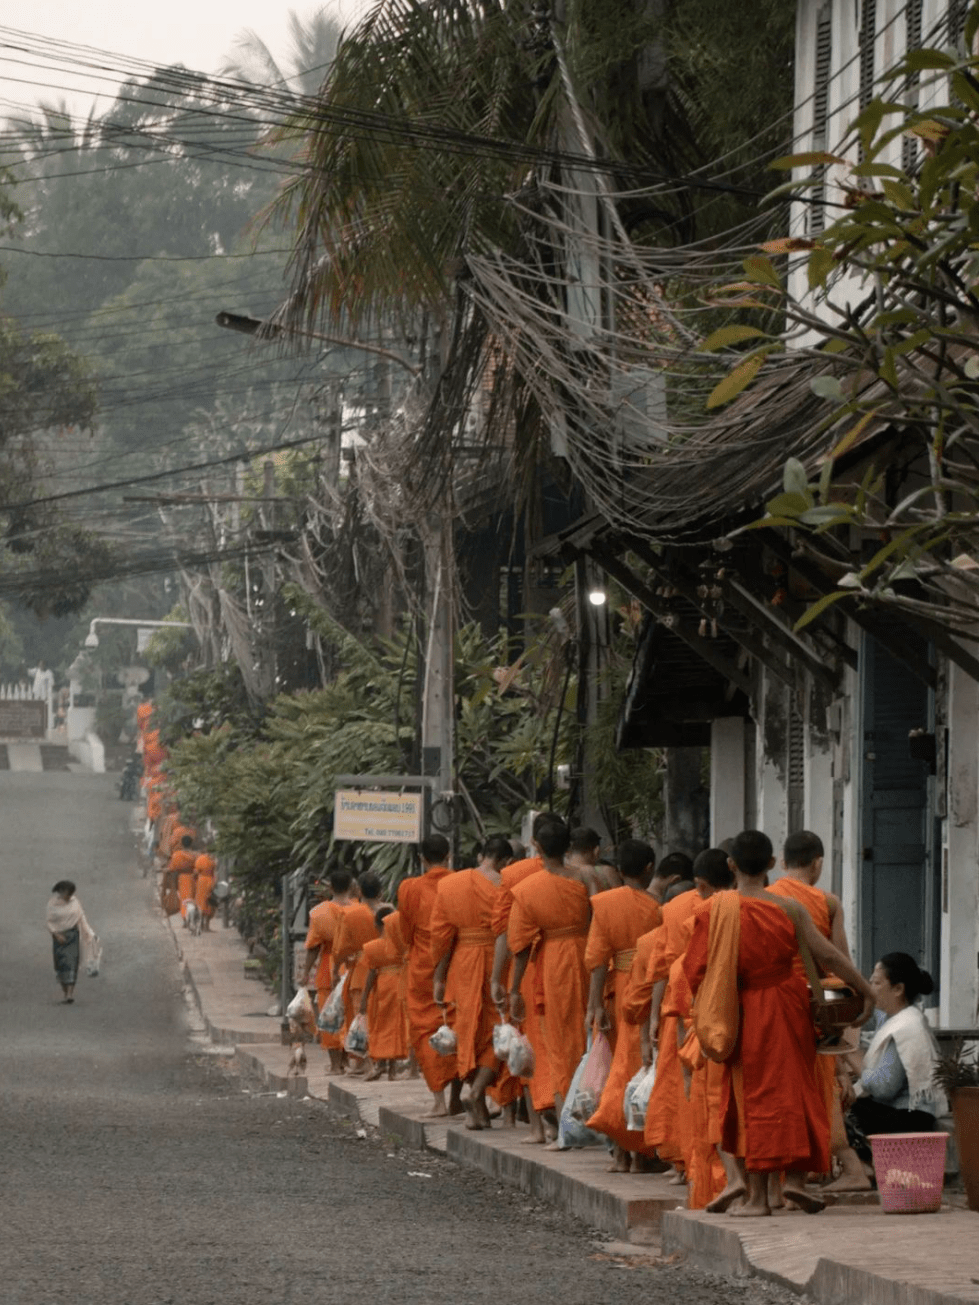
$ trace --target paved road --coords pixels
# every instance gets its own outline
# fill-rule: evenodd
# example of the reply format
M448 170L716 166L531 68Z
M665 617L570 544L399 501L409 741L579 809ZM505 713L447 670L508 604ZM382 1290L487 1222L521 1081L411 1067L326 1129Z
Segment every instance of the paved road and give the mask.
M731 1285L681 1268L618 1260L601 1249L590 1231L506 1188L430 1155L398 1149L386 1138L358 1139L351 1124L332 1119L320 1105L251 1094L216 1061L191 1044L172 940L152 908L150 885L135 872L124 806L115 797L111 777L53 773L0 775L0 1048L0 1305L295 1305L319 1302L421 1305L444 1299L467 1305L528 1300L565 1305L784 1305L785 1297L759 1283ZM60 1005L42 916L50 885L62 876L75 879L89 918L105 941L105 970L95 981L81 977L75 1006Z

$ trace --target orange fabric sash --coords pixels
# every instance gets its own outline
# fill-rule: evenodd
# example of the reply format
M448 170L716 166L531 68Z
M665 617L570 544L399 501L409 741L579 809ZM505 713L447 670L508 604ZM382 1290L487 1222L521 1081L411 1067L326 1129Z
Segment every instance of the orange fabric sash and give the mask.
M547 941L564 938L575 938L579 937L584 938L587 936L588 928L575 925L570 925L542 931L542 935L543 941Z
M469 928L458 929L457 940L457 946L483 946L495 944L495 936L491 929Z
M694 1008L694 1026L704 1055L712 1061L721 1062L729 1059L737 1042L740 1025L740 1008L737 979L737 965L739 952L741 899L739 893L729 890L715 894L710 911L706 973L698 991Z
M616 971L623 972L629 972L636 954L636 948L620 950L614 954L613 966Z

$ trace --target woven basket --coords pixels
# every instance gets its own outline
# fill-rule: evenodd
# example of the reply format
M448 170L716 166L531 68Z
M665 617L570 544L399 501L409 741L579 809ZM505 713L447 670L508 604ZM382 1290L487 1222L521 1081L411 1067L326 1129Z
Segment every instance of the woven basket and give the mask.
M939 1131L932 1133L882 1134L870 1135L877 1185L883 1211L890 1213L921 1213L939 1211L942 1197L947 1134Z

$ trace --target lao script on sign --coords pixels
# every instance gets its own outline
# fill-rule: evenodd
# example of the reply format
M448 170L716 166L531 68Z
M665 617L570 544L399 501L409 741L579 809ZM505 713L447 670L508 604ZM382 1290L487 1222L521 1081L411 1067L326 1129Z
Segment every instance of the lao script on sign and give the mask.
M335 797L334 820L334 835L336 839L385 842L418 842L421 838L423 807L423 794L419 792L409 793L398 793L373 790L338 790Z

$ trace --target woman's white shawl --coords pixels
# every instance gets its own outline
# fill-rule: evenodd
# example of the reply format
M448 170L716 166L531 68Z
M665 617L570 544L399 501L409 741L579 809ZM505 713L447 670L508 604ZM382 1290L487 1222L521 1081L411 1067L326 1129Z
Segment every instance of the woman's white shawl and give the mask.
M87 943L93 942L95 934L88 923L81 905L77 897L73 896L66 902L60 894L54 894L49 900L46 911L46 924L52 935L78 927L80 937Z
M866 1052L863 1067L865 1071L875 1069L889 1041L893 1041L907 1077L911 1109L920 1109L928 1102L939 1116L947 1112L947 1103L944 1093L933 1081L938 1054L935 1039L921 1009L915 1005L909 1005L883 1022L875 1034Z

